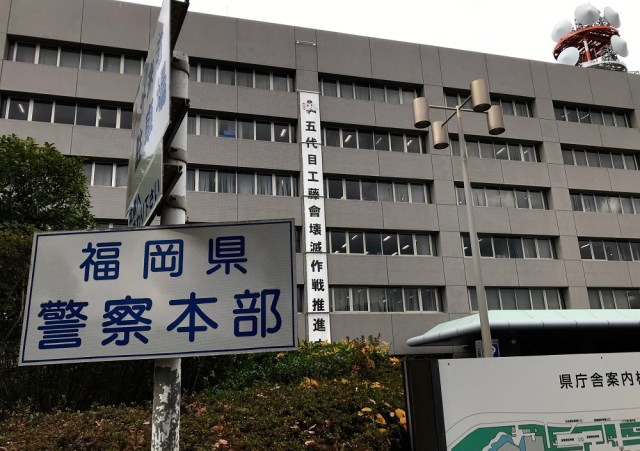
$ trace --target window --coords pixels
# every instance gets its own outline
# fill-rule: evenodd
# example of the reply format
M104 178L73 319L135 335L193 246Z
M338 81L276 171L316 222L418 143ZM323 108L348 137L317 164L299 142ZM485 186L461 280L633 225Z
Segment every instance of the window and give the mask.
M487 302L489 310L550 310L565 309L561 291L556 288L486 288L486 292ZM471 311L477 311L478 309L476 288L469 287L468 292Z
M507 208L542 209L546 209L546 202L544 192L539 190L500 188L494 188L474 186L472 188L474 206L483 206ZM465 205L464 187L456 186L457 205Z
M237 190L238 194L255 194L255 190L254 188L255 184L254 175L245 173L237 173Z
M572 165L609 168L632 170L637 170L638 166L635 154L627 154L619 152L601 151L589 150L573 148L562 148L563 159L564 165Z
M196 82L215 83L227 85L269 90L284 91L294 91L292 78L288 73L280 72L273 72L265 70L255 70L243 68L236 68L229 66L218 66L204 62L190 62L190 80Z
M491 101L492 105L500 106L504 115L523 117L533 117L532 110L532 101L528 99L515 99L501 96L491 95ZM453 108L465 101L469 95L469 92L459 92L445 91L445 102L446 106ZM466 108L470 108L470 101L465 106Z
M238 119L239 135L240 139L248 139L252 140L255 139L254 121L250 120L244 120Z
M218 187L217 192L222 193L236 193L236 172L226 172L218 171Z
M571 105L562 105L554 103L554 108L556 120L589 124L620 127L627 128L631 127L629 113L622 111L614 111L602 109L573 106Z
M60 52L60 66L63 67L77 68L79 67L81 51L77 49L68 49L62 48Z
M78 104L76 112L76 125L96 126L96 122L97 106L93 105Z
M234 119L228 119L218 118L218 136L226 138L236 138L236 124Z
M292 142L290 136L291 132L290 129L290 125L285 123L274 123L274 140L277 142L283 142L287 143Z
M426 148L423 144L422 136L414 134L392 133L377 130L357 129L339 129L331 127L322 127L321 131L324 137L324 142L326 146L348 148L353 149L376 150L416 153L426 153Z
M21 43L16 43L15 48L15 61L29 63L34 63L35 60L36 46L35 44L27 43L19 42Z
M256 121L256 140L263 141L272 141L271 130L271 122Z
M123 74L137 75L141 75L142 61L141 57L132 56L128 56L124 55Z
M253 71L249 70L244 70L238 69L236 72L236 80L237 86L248 87L253 88Z
M117 113L118 109L115 107L100 106L98 112L98 127L116 128L117 120Z
M411 104L413 99L417 97L418 87L403 87L387 85L372 85L367 82L342 80L338 80L327 78L321 78L321 89L322 95L326 96L367 101L372 101L397 104Z
M111 52L103 52L93 49L82 49L55 45L12 42L8 56L9 60L31 63L90 70L129 74L137 76L141 76L142 55L127 55Z
M280 174L250 173L240 172L240 173L199 168L189 168L187 172L187 190L192 191L247 194L294 197L298 197L298 180L296 176L292 175Z
M55 105L54 122L62 124L74 124L75 118L76 107L75 103L67 102L56 101Z
M99 162L88 162L84 164L83 169L84 174L87 176L87 183L91 186L116 187L126 187L128 180L128 163L117 163L103 162Z
M640 261L640 242L631 241L613 240L583 239L579 239L578 241L581 258L588 260L628 261Z
M132 109L124 108L120 108L120 128L125 129L131 129L132 127Z
M640 308L640 290L632 288L620 288L616 289L606 288L601 288L599 289L593 288L587 290L591 309L636 309Z
M607 193L598 194L570 192L573 211L625 214L640 214L640 197L625 196L621 195L620 196Z
M228 117L220 117L216 118L199 114L190 114L188 118L188 133L193 135L208 136L215 136L227 138L235 138L251 140L271 141L288 143L295 142L295 125L279 122L256 121L249 119L236 119Z
M29 99L11 98L9 103L8 119L26 120L28 119L29 111Z
M26 120L41 122L52 122L61 124L94 126L114 128L118 127L118 117L120 117L119 128L131 128L132 109L121 107L114 107L83 103L79 104L63 101L57 101L9 97L7 101L8 107L6 113L3 109L3 116L9 119Z
M468 157L508 160L516 161L535 162L539 161L538 153L536 148L533 144L515 143L510 143L499 141L493 141L466 139ZM450 139L452 156L460 156L460 145L456 138Z
M121 73L120 65L121 67L121 54L105 53L103 55L103 65L102 70L106 72Z
M52 119L53 103L52 101L34 100L33 105L32 117L32 121L45 122L51 122Z
M99 71L101 68L101 53L96 51L86 50L82 50L81 59L81 63L80 68L82 69Z
M216 83L216 67L214 66L212 67L204 64L200 66L200 70L198 71L198 65L194 65L193 69L194 71L195 77L194 81L198 81L198 73L200 74L200 81L207 83ZM234 85L233 79L234 81L233 74L228 74L227 72L221 71L221 79L220 84L227 84Z
M436 287L354 287L334 286L329 288L330 292L330 311L335 312L361 311L378 312L435 312L442 311L440 296L440 289Z
M373 201L405 202L418 203L429 203L428 196L428 188L426 184L422 183L415 183L367 180L345 179L333 178L329 177L327 181L326 189L328 194L328 198Z
M54 46L49 46L41 45L39 51L38 64L42 64L56 66L58 63L58 47Z
M337 88L338 84L337 81L331 80L323 80L321 81L322 87L322 93L324 96L337 97L338 97L338 92Z
M522 258L547 259L554 259L555 255L552 238L532 237L483 236L479 236L480 257L499 258L507 258L518 259ZM466 257L471 257L471 241L469 235L461 235L463 252Z
M351 238L347 241L347 232L333 230L328 232L331 253L363 254L368 255L389 255L393 256L404 255L426 255L430 256L434 255L434 247L431 243L434 236L428 234L397 233L393 232L364 232L360 231L348 232ZM363 247L362 236L365 236Z

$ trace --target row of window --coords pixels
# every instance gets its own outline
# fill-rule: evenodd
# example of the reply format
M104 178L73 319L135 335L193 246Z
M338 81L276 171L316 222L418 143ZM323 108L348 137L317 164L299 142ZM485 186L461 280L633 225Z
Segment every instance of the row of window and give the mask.
M54 45L38 44L23 42L12 42L9 48L7 58L11 61L31 63L73 68L134 75L140 76L143 68L143 57L139 55L128 55L112 52L103 52L94 50L74 48Z
M88 162L83 165L83 171L86 177L89 186L123 187L126 187L128 182L128 163L122 163L89 162Z
M335 286L330 288L330 309L334 312L352 311L363 312L405 312L428 311L438 312L442 310L440 299L439 289L435 287L349 287Z
M625 214L640 214L640 198L628 196L620 196L607 194L571 193L571 201L573 211Z
M280 174L248 173L195 168L187 170L187 190L193 191L286 196L298 197L298 177L294 175ZM330 198L398 202L427 203L427 189L425 184L401 182L387 182L329 179L326 184ZM107 186L118 187L127 185L128 169L127 163L90 162L85 164L84 170L90 186Z
M496 105L501 107L503 114L511 116L528 117L533 117L531 103L529 100L518 100L493 96L491 96L491 101L492 105ZM469 95L469 93L463 93L445 92L445 103L447 107L455 108L455 107L463 102ZM469 103L465 107L470 108Z
M8 97L0 104L0 117L10 119L52 123L81 125L99 127L131 129L132 125L132 108L129 108L74 102Z
M509 143L502 141L491 141L483 140L465 139L467 146L467 152L469 157L477 158L505 160L533 162L540 162L536 148L533 144L513 143ZM450 140L452 156L460 156L461 154L459 141L454 138Z
M413 99L417 98L417 89L409 87L402 87L378 84L371 84L367 82L358 82L327 79L322 78L321 81L321 93L325 96L378 102L394 104L412 104Z
M370 201L397 202L428 203L429 199L427 186L423 183L391 181L374 181L347 179L327 178L327 198L338 199L361 200Z
M520 259L524 258L531 259L551 259L555 258L555 254L553 244L551 238L530 237L485 236L479 236L480 257L503 258ZM465 256L471 256L471 245L470 236L462 236L462 245Z
M279 91L294 91L293 80L289 74L260 70L243 69L230 66L225 66L202 63L190 63L190 71L189 78L191 81L236 86Z
M238 119L227 117L216 117L199 114L188 114L187 133L193 135L230 138L235 138L251 140L292 143L296 143L296 138L295 125L288 123L246 119Z
M628 113L608 110L583 107L578 107L566 105L560 105L554 104L554 111L556 120L562 121L609 126L622 127L627 128L631 127L630 120Z
M596 167L636 170L638 169L638 163L635 155L615 152L575 149L569 148L563 148L562 152L564 164L569 165Z
M343 231L332 230L327 232L330 245L330 252L335 253L377 255L426 255L430 256L435 255L435 249L432 242L433 238L431 235L423 234L383 232Z
M640 261L640 242L604 240L590 240L580 239L578 241L580 250L581 258L589 260L628 261Z
M472 187L473 206L508 208L539 209L546 209L545 196L541 190L514 189L504 188ZM456 186L457 205L466 205L464 187Z
M587 289L590 306L593 309L640 309L640 290L636 289L613 289L609 288L605 289Z
M323 127L322 132L324 139L323 143L325 146L360 149L415 153L426 153L426 149L424 145L423 140L418 134L408 133L377 131L372 130L345 128L341 129L328 127Z
M288 196L298 196L298 180L296 176L283 174L245 173L241 172L198 169L187 169L187 191L194 191L245 194Z
M486 292L487 302L489 310L556 310L565 308L561 291L556 288L486 288ZM472 287L468 288L471 311L478 311L477 296L476 289Z

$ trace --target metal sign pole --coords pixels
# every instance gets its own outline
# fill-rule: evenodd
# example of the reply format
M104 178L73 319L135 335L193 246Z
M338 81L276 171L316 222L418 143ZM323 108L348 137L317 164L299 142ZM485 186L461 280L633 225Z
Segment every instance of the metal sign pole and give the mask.
M154 378L152 428L152 451L173 451L179 449L179 431L181 388L181 358L159 359L155 360ZM185 115L165 155L165 164L177 167L180 176L173 188L165 197L161 215L161 225L173 225L186 224L186 194L187 146L187 119ZM188 57L186 53L174 51L172 60L171 77L171 97L188 99L189 67Z

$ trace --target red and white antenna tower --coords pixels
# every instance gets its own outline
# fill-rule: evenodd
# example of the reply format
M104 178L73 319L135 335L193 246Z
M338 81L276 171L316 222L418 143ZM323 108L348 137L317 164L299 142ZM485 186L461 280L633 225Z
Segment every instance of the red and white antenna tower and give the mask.
M573 24L568 20L561 21L554 26L551 35L552 39L557 43L554 49L553 54L558 63L583 67L592 67L601 69L627 72L627 66L618 58L628 56L627 42L619 36L620 17L618 13L610 7L605 7L603 13L590 4L584 4L577 7L574 13L574 20Z

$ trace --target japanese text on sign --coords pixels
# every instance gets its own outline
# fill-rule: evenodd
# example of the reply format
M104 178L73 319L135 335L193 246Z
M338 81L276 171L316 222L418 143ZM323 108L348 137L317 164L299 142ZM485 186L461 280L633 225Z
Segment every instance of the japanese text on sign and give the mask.
M307 328L309 341L330 341L329 310L329 295L328 274L326 260L326 240L324 192L322 163L321 132L318 94L300 91L301 150L302 158L305 228L305 265L306 281L305 288L307 311Z
M29 300L21 351L21 363L25 364L141 357L154 358L159 355L189 355L265 349L290 349L296 346L294 321L293 228L291 220L228 226L201 226L48 234L37 234L38 252L34 255L32 280L29 289ZM69 280L68 284L50 283L56 280Z

